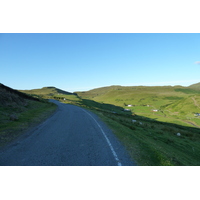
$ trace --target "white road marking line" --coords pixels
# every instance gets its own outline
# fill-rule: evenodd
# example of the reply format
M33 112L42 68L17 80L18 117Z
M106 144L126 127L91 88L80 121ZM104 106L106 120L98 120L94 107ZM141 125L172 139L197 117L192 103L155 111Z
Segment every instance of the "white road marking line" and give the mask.
M118 166L122 166L122 165L113 147L110 141L106 135L102 128L93 116L89 113L83 109L82 110L88 114L96 123L100 129L103 134L103 135L105 138L111 150L114 157L117 162Z

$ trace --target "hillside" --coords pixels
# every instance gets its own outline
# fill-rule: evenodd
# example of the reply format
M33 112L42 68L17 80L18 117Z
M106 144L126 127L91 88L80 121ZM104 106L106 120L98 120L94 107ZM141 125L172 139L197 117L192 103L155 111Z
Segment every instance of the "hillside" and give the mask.
M31 126L32 124L41 122L43 120L51 114L56 108L56 106L43 99L39 98L35 98L27 94L20 92L2 84L0 84L0 146L4 145L9 142L11 141L21 134L25 130Z
M193 84L188 87L191 89L200 90L200 81L199 83Z
M75 104L80 105L76 103L79 102L79 98L76 93L72 93L59 89L55 87L44 87L40 89L26 90L20 90L28 94L33 96L34 97L48 99L53 99L58 100L65 103L71 104Z
M200 156L199 158L200 148L199 142L200 140L200 116L195 114L200 113L200 91L195 90L188 87L176 86L162 86L150 87L140 86L134 87L113 86L109 87L97 88L96 89L84 92L76 92L80 99L81 103L98 114L109 126L126 147L129 151L133 159L137 161L138 165L150 165L157 166L161 165L190 166L199 166L200 162Z
M24 90L20 90L20 91L25 93L28 94L34 95L38 96L37 95L44 98L49 98L53 96L62 95L73 95L73 93L67 92L63 90L59 89L55 87L44 87L40 89Z
M1 116L0 123L0 145L14 138L35 119L41 120L41 114L48 109L51 113L55 108L50 106L46 100L40 98L40 94L48 98L54 98L64 103L68 103L80 106L93 111L111 128L113 132L128 150L132 158L136 161L138 165L150 165L157 166L162 165L199 166L200 162L199 156L200 154L200 148L199 144L200 138L200 116L195 114L200 113L200 91L194 89L189 87L175 86L162 86L150 87L141 86L133 87L111 86L109 87L97 88L86 92L64 93L58 92L59 89L52 87L47 87L40 89L28 91L33 96L37 97L37 101L27 99L24 103L12 103L0 107ZM18 101L18 97L16 96L11 99ZM126 111L123 109L129 109L130 111ZM13 135L13 129L16 134ZM8 90L6 93L9 96ZM14 118L11 117L14 113Z
M18 91L4 85L0 83L0 105L2 106L17 105L21 105L26 104L26 101L29 100L39 101L40 100L24 93Z
M191 126L192 122L193 126L200 127L200 120L198 116L195 116L195 113L200 113L200 92L192 87L174 86L136 86L132 87L116 86L107 87L99 88L85 92L76 92L78 96L83 99L87 99L95 101L101 103L110 104L121 107L125 109L130 105L129 109L135 114L146 117L155 119L155 118L159 121L168 122L178 124Z

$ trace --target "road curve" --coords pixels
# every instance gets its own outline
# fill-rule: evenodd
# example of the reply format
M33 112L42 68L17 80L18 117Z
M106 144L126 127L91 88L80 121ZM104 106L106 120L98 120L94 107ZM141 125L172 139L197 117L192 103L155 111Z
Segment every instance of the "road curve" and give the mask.
M20 138L0 151L0 165L3 166L121 166L131 166L136 165L131 159L123 146L116 138L108 127L93 113L87 110L74 105L64 104L54 100L49 100L58 105L58 108L54 115L53 115L44 122L32 130L27 132Z

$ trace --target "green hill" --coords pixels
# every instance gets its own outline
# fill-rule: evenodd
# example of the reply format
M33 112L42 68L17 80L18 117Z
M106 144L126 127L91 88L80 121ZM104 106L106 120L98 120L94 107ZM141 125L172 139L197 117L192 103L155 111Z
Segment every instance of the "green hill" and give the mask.
M199 166L200 162L200 147L199 143L200 139L200 116L196 115L200 112L200 91L192 87L173 86L157 86L153 87L141 86L128 87L120 86L111 86L99 88L84 92L69 93L58 89L54 87L46 87L34 90L26 91L27 94L31 94L31 96L36 97L40 100L40 97L56 99L62 102L77 105L91 110L97 114L113 131L119 139L125 146L133 159L140 165L150 165L157 166L162 165ZM1 121L4 121L10 128L12 123L24 122L18 127L21 127L27 120L27 116L34 115L36 118L36 108L40 110L40 102L34 101L30 101L27 105L20 107L17 116L20 120L14 121L10 120L7 113ZM4 107L3 113L9 112L12 114L13 107ZM0 142L6 139L4 130ZM123 109L131 109L128 112ZM2 130L0 125L0 132ZM37 104L31 102L37 102Z
M13 104L17 105L21 105L25 104L26 101L29 100L39 101L40 100L31 96L16 90L15 90L0 83L0 97L1 95L0 101L0 105L2 106L15 105Z
M200 127L200 118L194 114L196 113L200 113L200 92L192 87L174 86L136 86L132 87L116 86L112 86L108 87L104 87L95 89L85 92L76 92L78 96L83 99L87 99L106 104L110 104L121 107L125 109L129 109L135 114L146 117L156 119L159 121L192 126ZM127 106L130 105L130 107Z
M6 145L9 142L13 140L20 135L28 128L33 125L39 123L49 116L56 108L55 104L50 103L47 101L41 98L36 98L32 96L13 89L2 84L0 84L0 146Z
M197 90L200 90L200 82L189 86L189 88Z
M200 116L196 115L200 112L200 91L190 87L176 86L157 86L153 87L141 86L130 87L116 86L112 86L108 87L103 87L84 92L76 92L84 104L90 109L96 112L109 126L120 140L121 140L128 150L132 158L137 161L138 165L151 165L155 166L162 165L170 165L199 166L200 162L200 156L199 158L200 148L199 142L200 140Z
M27 94L36 95L40 96L44 98L49 98L53 96L62 95L73 95L73 93L67 92L63 90L59 89L55 87L44 87L40 89L24 90L20 90L20 91L25 93Z
M89 91L72 93L64 93L58 92L59 89L52 87L48 87L36 90L29 91L30 94L41 95L47 98L52 98L60 100L62 102L77 105L91 110L97 114L109 126L120 140L125 146L129 152L132 158L136 161L138 165L165 165L184 165L195 166L199 165L200 161L199 155L200 151L199 140L200 142L200 116L196 115L196 113L200 113L200 91L192 87L174 86L136 86L132 87L116 86L111 86L107 87L97 88ZM129 109L130 111L125 111L125 109Z
M80 100L76 94L75 93L71 93L57 88L55 87L44 87L40 89L24 90L22 90L20 91L30 95L34 97L48 99L53 99L58 100L65 103L72 104L80 105Z

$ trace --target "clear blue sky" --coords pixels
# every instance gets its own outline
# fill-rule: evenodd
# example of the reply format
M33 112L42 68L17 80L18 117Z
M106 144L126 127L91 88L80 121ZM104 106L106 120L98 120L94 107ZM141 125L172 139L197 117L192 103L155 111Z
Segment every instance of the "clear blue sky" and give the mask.
M18 34L13 33L11 34L0 34L0 82L10 87L17 89L34 89L49 86L54 86L64 90L72 92L77 91L84 91L99 87L114 85L130 86L143 85L180 85L187 86L194 83L200 82L200 64L197 62L200 61L200 34L194 34L190 33L186 34L167 34L159 33L155 34L151 33L149 34L145 33L121 34L114 33L104 34L91 34L82 33L72 34L68 33L64 34Z

